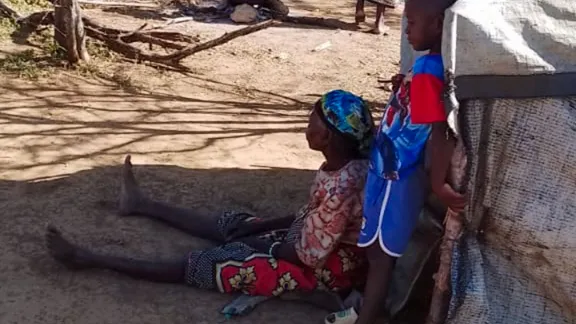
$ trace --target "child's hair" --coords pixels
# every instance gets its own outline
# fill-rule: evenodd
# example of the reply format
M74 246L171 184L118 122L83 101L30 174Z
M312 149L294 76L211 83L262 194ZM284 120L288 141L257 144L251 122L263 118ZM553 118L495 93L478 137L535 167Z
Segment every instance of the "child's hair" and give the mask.
M428 11L432 14L436 15L439 14L443 14L446 9L450 8L453 4L457 2L457 0L407 0L407 3L410 3L412 5L417 5Z

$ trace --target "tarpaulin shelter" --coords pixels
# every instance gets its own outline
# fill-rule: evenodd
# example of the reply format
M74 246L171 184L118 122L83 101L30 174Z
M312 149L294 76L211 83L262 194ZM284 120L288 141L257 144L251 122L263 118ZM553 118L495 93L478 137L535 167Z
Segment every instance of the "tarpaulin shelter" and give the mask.
M453 126L465 147L465 175L462 184L470 195L470 205L464 216L464 231L452 250L450 277L451 294L445 323L547 323L576 323L576 0L459 0L446 14L444 26L443 56L449 82L447 102L455 122Z

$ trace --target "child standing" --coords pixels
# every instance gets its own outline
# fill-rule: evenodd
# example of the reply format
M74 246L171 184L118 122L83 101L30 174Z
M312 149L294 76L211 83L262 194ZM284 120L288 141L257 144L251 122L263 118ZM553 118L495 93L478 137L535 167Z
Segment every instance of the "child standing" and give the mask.
M465 197L457 193L446 183L454 144L449 135L443 101L444 71L441 52L442 33L444 12L456 0L409 0L406 5L407 26L405 31L409 42L415 51L429 51L429 53L417 59L412 69L400 82L399 88L392 98L386 110L371 152L364 204L364 217L358 245L366 248L370 268L361 311L355 324L373 324L384 304L395 261L405 251L422 209L431 189L445 205L458 212L466 205ZM429 150L430 164L429 175L425 170L425 149Z

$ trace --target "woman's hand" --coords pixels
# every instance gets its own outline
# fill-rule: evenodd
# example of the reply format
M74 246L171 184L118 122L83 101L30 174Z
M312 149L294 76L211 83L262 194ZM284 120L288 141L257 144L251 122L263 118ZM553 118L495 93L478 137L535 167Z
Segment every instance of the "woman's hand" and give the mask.
M251 247L260 253L267 254L270 252L270 249L273 243L267 240L261 239L257 237L247 237L240 240L239 241Z
M248 222L244 221L239 222L235 227L229 230L226 236L226 242L236 241L249 236L255 236L264 233L276 230L288 229L291 225L295 218L294 214L286 217L277 218L252 220Z

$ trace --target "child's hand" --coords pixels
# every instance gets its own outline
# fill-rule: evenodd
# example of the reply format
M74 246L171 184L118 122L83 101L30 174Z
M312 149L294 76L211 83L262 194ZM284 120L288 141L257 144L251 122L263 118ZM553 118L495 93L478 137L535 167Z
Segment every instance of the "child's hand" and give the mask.
M463 211L467 204L467 200L466 196L459 193L452 189L451 185L445 183L438 188L435 188L434 192L440 201L449 208L453 211L458 213Z
M395 74L391 79L392 85L392 89L395 94L399 89L405 76L406 75L400 74Z

